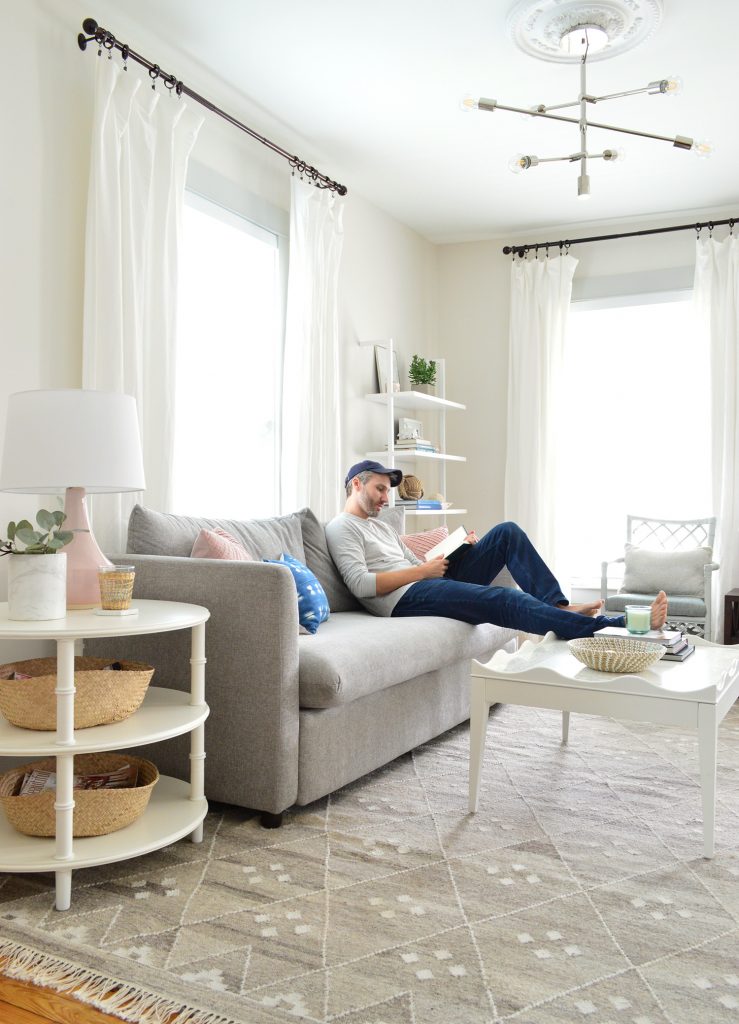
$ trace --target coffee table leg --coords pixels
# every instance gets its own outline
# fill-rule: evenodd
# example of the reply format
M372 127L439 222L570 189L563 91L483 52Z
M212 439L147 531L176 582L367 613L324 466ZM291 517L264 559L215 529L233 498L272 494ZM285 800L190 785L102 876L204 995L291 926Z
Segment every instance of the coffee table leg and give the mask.
M562 711L562 742L565 746L568 742L570 715L570 711Z
M470 722L470 750L469 773L469 812L477 812L478 804L480 780L488 721L488 711L490 706L486 697L486 679L471 677Z
M717 756L717 730L718 726L715 705L698 704L698 738L704 841L704 858L710 858L714 856L715 811L716 776Z

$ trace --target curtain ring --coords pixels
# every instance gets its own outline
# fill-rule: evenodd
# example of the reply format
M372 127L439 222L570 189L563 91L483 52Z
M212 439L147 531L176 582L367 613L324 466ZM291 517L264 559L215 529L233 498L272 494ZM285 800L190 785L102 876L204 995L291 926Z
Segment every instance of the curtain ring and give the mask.
M714 223L710 220L708 224L709 234L709 239L713 239L712 238L714 227Z
M734 219L730 219L729 222L729 236L733 238L733 231L734 223L735 223Z
M124 44L121 49L121 55L125 72L128 70L128 65L127 63L129 55L130 49L128 44Z
M549 246L547 243L545 251L545 255L547 260L549 259Z
M155 90L156 81L160 73L160 69L159 65L155 65L151 68L150 68L148 73L150 78L152 79L152 90Z
M535 247L535 259L538 260L538 255L539 247L538 243Z
M695 227L697 239L700 239L700 237L703 225L699 223L696 223Z

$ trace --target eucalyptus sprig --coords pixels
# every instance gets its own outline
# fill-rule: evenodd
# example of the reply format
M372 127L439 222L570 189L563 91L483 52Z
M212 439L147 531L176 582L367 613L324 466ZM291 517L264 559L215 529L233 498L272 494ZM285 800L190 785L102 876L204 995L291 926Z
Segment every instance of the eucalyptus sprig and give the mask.
M10 554L54 554L67 544L71 542L74 536L73 532L60 529L66 518L66 514L58 510L51 512L42 508L36 515L36 521L41 530L35 530L29 520L22 520L17 523L10 521L7 530L8 540L0 540L0 556Z

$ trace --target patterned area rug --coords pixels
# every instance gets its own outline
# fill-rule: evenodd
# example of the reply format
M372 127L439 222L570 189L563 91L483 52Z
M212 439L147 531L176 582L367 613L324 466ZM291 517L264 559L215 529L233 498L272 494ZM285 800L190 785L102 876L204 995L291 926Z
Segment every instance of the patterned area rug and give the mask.
M509 1020L525 1024L721 1024L739 1020L739 705L725 719L720 731L716 858L703 860L696 738L679 730L572 715L569 747L561 746L557 713L510 707L492 709L479 814L467 815L468 728L459 728L317 804L289 814L282 829L268 832L233 808L215 805L207 820L204 844L185 842L137 860L74 873L71 911L54 912L52 876L0 875L0 953L15 960L5 971L65 988L77 987L83 1000L137 1022L173 1020L195 1024L269 1024L299 1020L348 1024L485 1024Z

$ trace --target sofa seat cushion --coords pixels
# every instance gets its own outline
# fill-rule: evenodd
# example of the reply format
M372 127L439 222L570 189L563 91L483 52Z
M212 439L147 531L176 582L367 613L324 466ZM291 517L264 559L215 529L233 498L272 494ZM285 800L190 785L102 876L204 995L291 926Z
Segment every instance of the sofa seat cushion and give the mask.
M442 617L417 617L387 618L371 616L364 612L343 612L331 615L314 636L299 638L299 701L302 708L326 708L347 703L371 693L388 688L420 674L445 667L463 659L488 659L496 648L516 636L514 631L487 624L475 626Z

